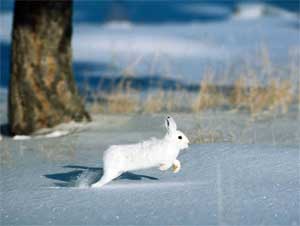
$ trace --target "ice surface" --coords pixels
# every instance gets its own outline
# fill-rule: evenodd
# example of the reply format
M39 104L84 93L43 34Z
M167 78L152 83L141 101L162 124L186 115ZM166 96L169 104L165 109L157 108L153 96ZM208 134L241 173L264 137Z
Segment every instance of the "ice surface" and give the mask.
M228 143L210 144L193 144L179 156L182 166L181 171L175 175L170 171L164 172L154 169L124 173L120 178L99 189L90 188L89 185L98 180L102 174L101 156L104 150L112 144L137 142L152 136L160 137L164 135L163 116L110 116L100 115L94 118L94 122L83 126L81 131L67 136L50 139L36 139L15 141L6 137L1 143L1 203L0 207L1 225L125 225L247 225L299 225L299 144L282 145L264 144L232 144ZM193 122L187 115L175 115L179 128L188 134Z

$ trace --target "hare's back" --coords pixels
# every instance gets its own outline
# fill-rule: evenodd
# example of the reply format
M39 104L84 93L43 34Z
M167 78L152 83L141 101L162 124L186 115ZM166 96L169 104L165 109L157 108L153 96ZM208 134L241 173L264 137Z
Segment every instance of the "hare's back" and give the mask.
M160 159L161 158L161 154L155 152L159 152L159 148L157 148L157 144L154 143L156 142L146 142L148 143L143 142L142 143L123 145L114 145L109 148L104 154L104 160L108 160L109 161L122 163L122 165L126 166L127 170L132 170L152 167L157 165L159 161L158 162L158 158Z
M138 144L129 144L127 145L113 145L108 148L104 153L103 158L106 159L119 158L126 159L129 157L136 155L139 149L139 148Z

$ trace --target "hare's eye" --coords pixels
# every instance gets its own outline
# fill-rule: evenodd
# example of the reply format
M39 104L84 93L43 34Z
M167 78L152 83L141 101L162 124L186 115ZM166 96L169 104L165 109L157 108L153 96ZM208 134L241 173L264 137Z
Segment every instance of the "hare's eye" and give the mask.
M178 136L178 139L182 139L182 136Z

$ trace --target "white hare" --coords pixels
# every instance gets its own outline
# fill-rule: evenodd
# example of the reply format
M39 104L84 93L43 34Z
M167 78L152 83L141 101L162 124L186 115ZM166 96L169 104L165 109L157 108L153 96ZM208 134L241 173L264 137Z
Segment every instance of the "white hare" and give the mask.
M161 170L166 170L173 166L173 172L176 173L181 169L181 165L177 157L180 151L180 150L188 148L189 140L182 132L178 130L175 122L173 118L168 116L165 121L165 125L167 129L167 132L164 138L160 139L153 138L137 144L117 145L110 146L104 153L103 158L103 167L104 173L102 177L99 181L92 185L92 187L100 187L116 178L126 171L145 169L153 167L157 167Z

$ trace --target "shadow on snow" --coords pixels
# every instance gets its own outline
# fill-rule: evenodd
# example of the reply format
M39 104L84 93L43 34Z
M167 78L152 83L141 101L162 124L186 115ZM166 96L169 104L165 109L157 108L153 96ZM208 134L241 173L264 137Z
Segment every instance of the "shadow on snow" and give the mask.
M47 178L58 182L54 182L54 185L60 187L80 187L81 184L85 184L83 185L88 186L96 182L102 177L103 173L103 168L90 167L74 165L65 165L67 166L63 166L63 168L73 169L71 171L67 172L52 174L47 174L43 176ZM145 179L154 180L158 180L158 178L145 175L137 174L129 172L126 172L122 174L122 175L115 179L116 180L141 180L145 178Z

